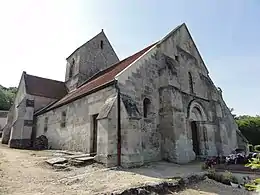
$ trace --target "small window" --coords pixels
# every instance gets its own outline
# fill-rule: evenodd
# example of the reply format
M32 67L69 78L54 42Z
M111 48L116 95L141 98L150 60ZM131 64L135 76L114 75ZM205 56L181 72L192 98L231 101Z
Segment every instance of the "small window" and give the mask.
M66 125L66 111L64 111L62 112L61 121L61 127L65 127Z
M48 128L48 117L45 117L44 124L44 132L47 132Z
M193 93L194 93L194 90L193 86L194 82L193 84L193 79L191 74L189 71L188 75L189 73L189 84L190 92Z
M147 98L145 98L143 102L143 112L144 118L147 118L149 114L151 111L151 101Z
M179 61L179 56L177 55L175 55L175 59L178 63Z
M100 48L103 49L103 40L101 40L100 44Z
M69 77L70 79L73 75L74 66L75 62L74 58L73 57L71 64L70 65L69 73Z

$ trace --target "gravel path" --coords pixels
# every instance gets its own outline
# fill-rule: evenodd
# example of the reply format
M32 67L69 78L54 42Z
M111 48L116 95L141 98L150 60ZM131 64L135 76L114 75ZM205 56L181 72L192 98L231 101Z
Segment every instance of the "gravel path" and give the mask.
M60 194L67 195L90 195L109 193L107 192L122 191L127 188L142 186L148 183L156 183L161 181L170 176L180 176L183 174L194 172L198 172L198 166L190 165L185 166L175 165L172 163L159 162L154 164L137 169L113 170L105 168L100 165L95 164L79 168L72 167L70 171L59 171L52 168L43 161L53 156L53 151L35 151L11 149L4 145L0 144L0 194L21 195L56 195ZM179 194L184 195L193 194L191 195L204 194L234 194L238 195L242 194L246 194L246 192L241 193L241 190L237 190L233 191L231 187L210 181L206 181L193 186L192 187L181 192Z
M99 194L107 192L118 191L131 187L141 186L147 183L162 181L160 180L162 179L138 174L122 170L111 170L95 164L84 167L78 168L73 167L71 171L58 171L45 164L44 160L50 158L53 152L49 151L35 151L11 149L4 145L0 144L0 194L23 195L47 195L51 194L54 195L58 194L71 195Z

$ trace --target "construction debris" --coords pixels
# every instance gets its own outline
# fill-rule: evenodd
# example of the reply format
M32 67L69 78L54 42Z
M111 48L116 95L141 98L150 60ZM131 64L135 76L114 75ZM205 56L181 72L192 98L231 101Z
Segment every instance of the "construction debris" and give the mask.
M53 158L46 160L47 163L51 165L58 164L60 164L68 162L69 161L65 158L61 157L55 157L57 158Z
M85 154L81 152L62 151L58 151L56 150L53 154L53 156L57 156L56 157L46 160L47 163L51 165L55 168L60 169L64 169L69 167L67 166L74 166L76 167L88 165L93 163L94 161L94 155L90 154Z
M38 137L37 137L34 144L34 149L39 150L44 150L48 149L48 140L46 136L42 135Z

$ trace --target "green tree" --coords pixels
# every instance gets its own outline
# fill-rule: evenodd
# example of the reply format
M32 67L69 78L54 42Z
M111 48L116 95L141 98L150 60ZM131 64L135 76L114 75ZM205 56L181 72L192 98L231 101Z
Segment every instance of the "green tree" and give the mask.
M247 138L250 143L254 145L259 145L260 143L259 136L260 138L260 116L255 116L243 115L241 116L236 116L236 121L238 125L238 127L243 135Z
M14 87L6 88L0 85L0 110L9 110L14 101L15 96L17 91L17 88Z

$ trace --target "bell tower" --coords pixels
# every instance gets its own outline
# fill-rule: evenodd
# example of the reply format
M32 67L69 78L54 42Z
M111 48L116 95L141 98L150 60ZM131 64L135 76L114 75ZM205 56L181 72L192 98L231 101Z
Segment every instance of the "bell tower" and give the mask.
M100 71L105 69L119 61L119 59L104 32L102 28L102 31L90 40L78 48L66 59L67 61L65 80L66 85L69 91L75 89L94 75Z

